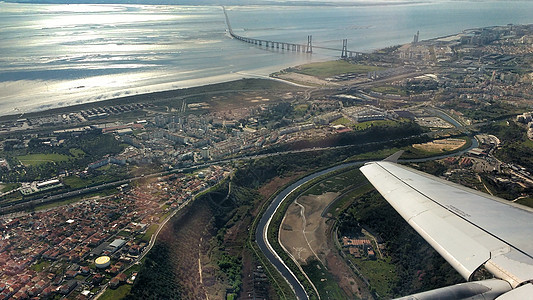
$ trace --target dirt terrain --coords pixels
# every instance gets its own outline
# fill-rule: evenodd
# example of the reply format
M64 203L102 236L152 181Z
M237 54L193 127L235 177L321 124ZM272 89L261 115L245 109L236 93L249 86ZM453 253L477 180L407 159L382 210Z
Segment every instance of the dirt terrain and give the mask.
M344 261L335 250L335 246L332 239L332 227L333 223L326 216L322 216L324 211L331 202L335 200L340 193L328 192L321 195L308 195L300 197L290 205L285 216L280 229L280 241L287 251L301 264L305 264L308 262L316 259L320 261L336 279L341 289L350 297L361 298L361 294L358 287L364 286L356 277Z
M212 215L207 204L197 200L182 216L167 224L161 233L157 242L166 243L171 250L170 256L171 258L170 263L175 271L178 282L182 289L182 296L186 299L221 299L225 297L225 292L223 286L217 283L216 276L216 271L217 267L210 262L208 252L210 247L209 240L214 234L211 222Z
M290 205L281 226L280 233L280 240L283 245L298 262L304 264L310 259L316 258L325 264L325 258L330 250L327 246L326 223L327 219L320 216L324 210L338 195L338 193L329 192L318 196L311 195L300 197Z
M465 145L466 141L462 139L443 139L439 140L436 140L429 142L421 144L414 144L413 147L424 151L433 152L437 152L452 151L461 147Z
M288 73L287 73L276 75L276 77L282 79L287 80L293 82L307 84L323 86L338 86L338 84L317 78L318 77L308 75L291 72L290 72Z

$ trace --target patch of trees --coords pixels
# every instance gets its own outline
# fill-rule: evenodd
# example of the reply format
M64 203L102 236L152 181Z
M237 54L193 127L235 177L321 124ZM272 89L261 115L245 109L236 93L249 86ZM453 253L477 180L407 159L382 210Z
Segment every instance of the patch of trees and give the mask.
M494 153L500 160L511 163L520 165L530 170L533 170L533 147L528 141L526 134L526 129L516 124L515 122L510 121L507 123L491 123L481 128L482 132L487 132L496 135L502 142L501 146Z
M371 228L385 240L386 248L396 268L397 284L391 288L393 296L397 297L458 283L465 280L420 236L407 223L381 196L378 192L373 191L358 198L344 213L339 216L339 227L341 231L346 232L359 229L359 224Z
M157 299L182 299L180 291L180 286L177 284L178 280L173 268L169 267L170 263L170 256L169 245L162 243L157 243L148 254L144 262L128 297L128 299L136 300Z
M420 136L425 131L416 122L401 122L390 125L379 125L371 126L363 130L349 132L333 135L323 138L297 141L288 145L284 145L276 148L276 150L296 150L317 147L330 147L339 146L356 145L360 147L359 152L369 152L383 149L383 145L377 143L387 141L386 147L390 148L393 147L404 146L410 143L421 143L431 140L426 136Z
M420 80L414 79L409 81L409 82L405 84L405 90L406 88L408 94L416 94L421 93L425 91L432 90L436 90L439 88L439 84L437 81L431 80Z
M464 99L456 99L449 101L445 107L448 108L458 110L462 113L467 117L471 119L480 121L489 120L499 120L504 119L517 114L518 112L517 107L504 103L500 101L483 101Z
M488 174L480 174L482 179L489 187L494 194L494 195L508 200L512 200L517 198L524 193L531 192L531 188L526 189L510 180L508 181L498 181L495 177ZM502 175L498 177L503 177Z
M283 127L288 126L293 123L292 118L294 112L294 108L291 103L285 102L281 102L273 106L272 106L258 117L259 122L267 124L271 129L275 129Z
M440 176L444 174L447 170L447 167L443 164L438 161L431 160L433 161L429 161L413 164L414 167L419 170L423 172L431 174L435 176Z

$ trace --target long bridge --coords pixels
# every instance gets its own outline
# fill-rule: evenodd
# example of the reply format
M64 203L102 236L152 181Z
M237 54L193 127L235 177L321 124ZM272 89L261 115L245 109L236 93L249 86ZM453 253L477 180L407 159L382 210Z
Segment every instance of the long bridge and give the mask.
M313 48L318 49L337 51L341 52L341 58L356 57L365 54L361 52L353 51L347 49L347 39L342 40L343 44L341 49L319 46L312 46L312 36L308 35L306 44L302 44L258 39L241 36L234 33L231 26L228 15L224 7L222 7L224 12L228 29L230 36L238 40L248 43L272 49L278 49L297 52L308 53L313 53Z

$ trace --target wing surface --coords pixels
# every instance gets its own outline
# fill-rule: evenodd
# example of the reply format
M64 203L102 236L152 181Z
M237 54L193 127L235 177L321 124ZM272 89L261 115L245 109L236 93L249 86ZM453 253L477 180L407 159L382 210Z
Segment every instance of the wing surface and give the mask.
M513 288L533 279L533 210L493 197L389 161L367 163L360 170L384 197L416 231L444 257L465 279L470 280L473 273L483 265L496 276L507 281Z

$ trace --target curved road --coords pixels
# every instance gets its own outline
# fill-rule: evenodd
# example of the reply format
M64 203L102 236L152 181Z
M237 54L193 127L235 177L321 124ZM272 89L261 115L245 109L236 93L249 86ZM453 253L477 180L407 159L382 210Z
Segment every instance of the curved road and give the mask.
M352 162L335 166L309 175L295 182L278 194L270 204L259 221L255 235L257 244L263 253L285 278L295 293L298 299L309 299L303 287L289 268L284 263L268 242L267 237L268 227L270 224L272 217L281 204L288 196L302 185L315 178L333 171L360 164L362 162Z
M308 296L303 287L294 274L282 260L269 243L267 237L268 229L273 216L281 204L288 196L302 185L322 175L341 169L363 164L370 161L358 161L338 165L309 175L297 181L289 186L279 193L269 205L262 216L258 224L255 234L256 241L260 249L270 262L282 275L290 285L298 299L308 299ZM444 158L446 157L459 155L479 146L477 140L473 137L471 146L466 149L459 152L427 158L417 159L412 159L398 160L402 162L420 162Z

